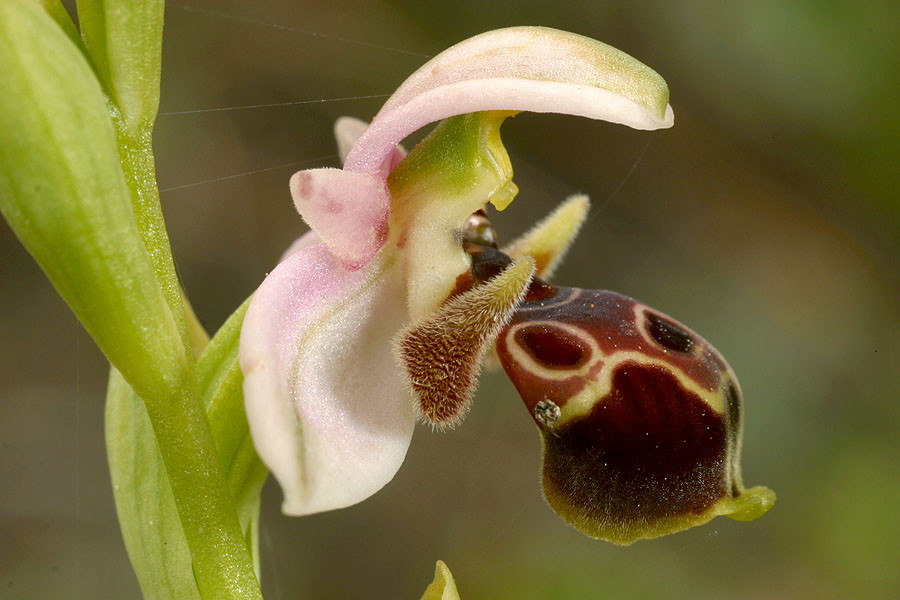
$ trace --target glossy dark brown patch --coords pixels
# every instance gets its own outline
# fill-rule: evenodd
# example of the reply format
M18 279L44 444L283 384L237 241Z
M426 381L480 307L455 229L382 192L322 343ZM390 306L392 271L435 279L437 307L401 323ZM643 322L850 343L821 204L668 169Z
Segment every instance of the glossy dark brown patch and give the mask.
M553 369L568 369L580 367L590 358L591 350L579 339L561 328L540 324L524 327L515 332L515 341L524 349L541 365Z
M671 350L682 352L689 352L694 345L694 341L691 335L675 324L651 312L647 311L645 314L647 321L648 330L652 337L661 345Z
M494 248L464 240L463 249L472 257L472 272L475 283L480 284L489 280L505 270L513 260L509 256ZM558 293L560 289L535 276L529 287L524 300L528 302L535 302L547 299Z
M497 242L497 234L485 211L480 209L468 217L464 223L461 232L462 237L464 241L496 249L498 247Z
M727 365L716 351L698 335L681 327L694 341L690 352L675 352L654 341L647 331L647 322L639 324L635 314L653 313L666 320L672 320L630 298L614 292L550 286L553 292L538 301L531 299L539 280L535 278L520 308L509 323L509 328L535 321L548 321L577 327L592 338L603 355L611 355L618 352L635 352L667 363L703 388L711 392L721 390L723 372L727 371Z
M669 371L656 365L647 366L629 362L619 366L614 374L612 391L585 416L544 435L544 485L551 504L562 508L578 521L625 527L630 523L704 512L725 494L726 431L723 417L713 411L695 394L685 389Z
M464 250L472 257L472 268L474 277L477 283L481 283L486 282L505 270L512 262L511 258L497 249L464 240L463 245Z

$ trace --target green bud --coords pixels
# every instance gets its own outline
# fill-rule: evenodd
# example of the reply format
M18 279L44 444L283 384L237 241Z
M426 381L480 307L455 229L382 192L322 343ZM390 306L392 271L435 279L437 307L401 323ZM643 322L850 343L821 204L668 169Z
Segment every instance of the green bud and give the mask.
M163 0L79 0L77 4L79 19L85 44L104 87L112 100L120 110L129 130L133 133L152 126L158 109L160 90L161 51L164 5Z

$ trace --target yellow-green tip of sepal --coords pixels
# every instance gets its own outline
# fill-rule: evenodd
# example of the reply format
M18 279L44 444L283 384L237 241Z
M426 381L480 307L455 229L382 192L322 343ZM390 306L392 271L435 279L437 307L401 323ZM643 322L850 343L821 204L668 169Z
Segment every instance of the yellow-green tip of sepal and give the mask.
M438 560L436 564L434 579L432 583L428 586L420 600L458 600L460 599L453 576L444 561Z

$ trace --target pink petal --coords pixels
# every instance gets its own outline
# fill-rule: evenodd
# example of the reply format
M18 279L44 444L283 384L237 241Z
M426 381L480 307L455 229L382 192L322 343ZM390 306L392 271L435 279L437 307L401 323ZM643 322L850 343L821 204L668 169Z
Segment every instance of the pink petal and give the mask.
M346 271L322 243L300 249L276 267L256 292L246 315L241 335L240 356L248 421L258 453L284 489L284 513L302 515L344 507L364 500L390 481L405 457L415 423L415 413L391 352L391 337L405 323L405 306L397 270L386 260L376 260L360 270Z
M366 122L356 118L347 116L342 116L335 121L334 128L334 133L338 149L339 157L342 165L353 146L365 131L368 126Z
M346 269L357 269L367 264L384 244L388 234L389 193L384 179L377 175L349 172L331 168L319 168L294 173L290 181L290 188L296 206L305 221L320 237Z
M278 263L285 261L290 256L300 250L308 246L309 246L323 242L315 231L309 230L292 243L282 255Z
M334 126L334 133L337 143L339 155L342 165L352 148L368 127L368 123L359 119L347 116L344 116L337 119ZM392 171L395 166L406 156L407 152L402 145L398 145L392 150L388 165L388 172Z
M384 168L394 146L411 133L429 123L455 115L488 110L504 110L565 113L625 124L638 129L654 129L672 126L673 118L665 82L657 73L621 51L586 37L543 27L515 27L485 33L466 40L439 54L410 76L387 102L346 158L345 169L376 174Z

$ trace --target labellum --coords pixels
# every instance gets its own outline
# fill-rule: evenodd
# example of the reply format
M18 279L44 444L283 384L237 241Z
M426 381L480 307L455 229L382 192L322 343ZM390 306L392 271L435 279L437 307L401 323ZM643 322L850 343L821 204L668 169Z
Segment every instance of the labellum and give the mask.
M763 487L744 489L740 469L742 402L738 381L726 361L708 342L678 322L637 301L615 292L556 286L534 276L519 305L497 336L496 352L503 369L515 385L543 438L543 485L547 502L562 518L587 535L623 545L680 531L725 514L740 521L758 518L774 504L774 493ZM504 273L514 259L496 248L496 235L483 214L473 216L463 233L465 250L472 258L472 281L476 289Z

